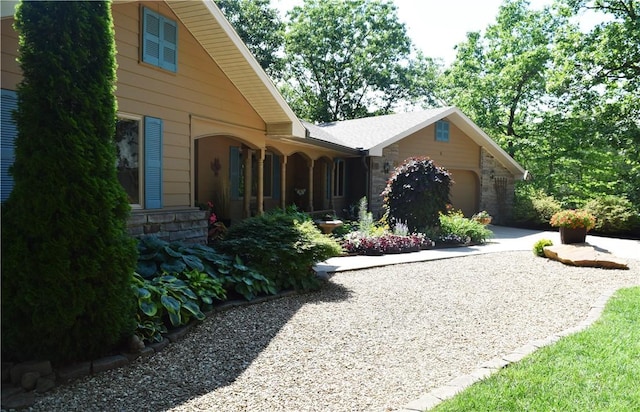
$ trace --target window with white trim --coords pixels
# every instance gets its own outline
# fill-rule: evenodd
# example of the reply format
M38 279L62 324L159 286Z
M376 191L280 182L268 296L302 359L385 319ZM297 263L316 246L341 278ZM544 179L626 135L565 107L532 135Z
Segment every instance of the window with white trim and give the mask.
M176 21L166 17L143 6L142 11L143 16L142 29L142 61L173 72L177 72L178 36L178 27Z
M145 117L119 114L116 125L115 142L117 155L116 164L118 180L127 194L130 203L133 207L149 209L157 209L162 208L163 199L162 184L163 123L162 119L146 116Z

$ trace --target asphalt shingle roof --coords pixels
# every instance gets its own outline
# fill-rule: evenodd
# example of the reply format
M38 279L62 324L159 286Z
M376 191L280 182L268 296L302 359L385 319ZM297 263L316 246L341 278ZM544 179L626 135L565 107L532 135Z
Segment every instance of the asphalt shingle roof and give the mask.
M316 125L306 122L302 123L310 132L311 137L352 148L361 148L366 150L379 145L390 140L404 137L444 117L444 113L450 110L450 107L444 107L415 112L393 114L349 120L325 123Z

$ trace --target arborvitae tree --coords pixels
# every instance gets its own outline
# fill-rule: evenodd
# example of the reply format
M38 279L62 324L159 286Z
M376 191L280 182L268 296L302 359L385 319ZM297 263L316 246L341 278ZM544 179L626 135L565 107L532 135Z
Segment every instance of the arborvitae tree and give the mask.
M16 15L16 27L20 35L20 63L24 77L18 88L18 109L15 115L18 131L13 169L14 189L3 208L2 231L2 340L3 360L42 359L63 362L89 359L104 354L132 333L135 328L135 312L131 283L136 261L135 242L126 235L126 219L130 210L126 194L117 180L114 138L116 116L115 85L116 70L114 32L110 3L102 1L46 2L25 2L20 5Z
M383 206L386 210L387 218L392 225L398 222L405 223L411 231L415 231L434 227L439 224L439 212L446 212L446 207L450 202L450 188L453 181L449 172L443 168L436 166L432 160L426 157L418 157L407 159L395 169L387 183L386 187L382 194L384 198Z

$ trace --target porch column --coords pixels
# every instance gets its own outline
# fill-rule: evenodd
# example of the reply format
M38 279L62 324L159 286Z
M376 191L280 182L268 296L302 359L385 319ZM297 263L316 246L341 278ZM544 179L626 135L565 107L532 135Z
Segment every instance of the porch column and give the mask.
M258 165L257 188L257 211L258 215L262 215L264 211L264 203L263 205L264 197L264 181L263 183L264 170L265 148L260 148L258 154Z
M331 163L326 166L330 168L330 179L327 183L329 186L329 207L330 209L334 209L334 186L333 188L335 177L335 171L334 162L332 161Z
M312 159L310 160L309 161L309 168L308 189L309 197L308 210L309 212L313 212L313 184L314 178L313 174L314 168L314 160Z
M287 156L283 154L282 158L281 169L280 180L281 178L280 187L280 193L281 197L280 201L280 205L282 209L286 209L286 194L288 189L286 185L287 160Z
M243 210L243 217L247 218L251 216L250 204L251 198L252 171L252 158L253 150L251 150L246 146L243 147L244 171L244 187Z

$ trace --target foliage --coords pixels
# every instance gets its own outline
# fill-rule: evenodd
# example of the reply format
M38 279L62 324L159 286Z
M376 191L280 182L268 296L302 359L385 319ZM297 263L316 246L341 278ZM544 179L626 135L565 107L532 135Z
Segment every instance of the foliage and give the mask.
M163 340L161 334L167 331L167 322L174 327L188 324L194 318L202 321L205 317L200 307L212 296L218 299L224 298L224 292L221 288L219 283L213 282L197 282L199 294L194 293L192 285L172 275L165 275L149 279L145 279L135 273L133 281L131 286L138 303L138 310L136 317L138 324L138 328L136 332L140 338L149 342L154 342ZM196 278L197 271L188 272L192 280Z
M17 10L15 26L19 34L20 51L19 62L24 77L18 88L18 108L15 113L18 135L15 144L15 162L11 170L16 185L3 208L2 231L2 339L3 360L48 359L54 362L80 361L101 356L129 338L135 329L135 302L129 290L136 259L135 244L126 236L126 221L130 209L126 195L116 176L116 150L114 144L116 105L114 94L116 75L115 46L110 3L101 1L81 2L22 2Z
M638 63L640 27L637 0L559 0L551 7L534 11L526 0L506 0L500 8L496 21L483 32L470 32L465 41L457 45L456 59L439 79L439 97L451 104L456 105L529 171L535 186L561 202L565 207L580 207L589 199L605 195L625 196L634 204L640 203L640 151L633 149L640 146L640 99L636 99L640 80ZM590 9L597 9L600 22L588 30L574 23L575 18ZM533 216L524 220L528 226L545 224L545 218Z
M297 211L294 206L285 210L275 209L267 212L260 216L249 218L231 226L225 239L219 243L220 249L229 254L238 256L254 267L259 267L261 271L270 281L274 283L277 290L290 289L315 290L320 284L312 268L314 264L341 253L341 247L333 238L323 235L307 214Z
M436 74L436 64L420 53L412 53L412 45L404 24L398 20L396 8L391 1L379 0L361 0L332 2L309 0L291 10L285 40L286 75L281 86L281 91L298 116L314 122L326 122L364 117L368 115L390 113L402 103L433 104L433 84Z
M195 270L192 270L183 272L177 275L179 279L183 280L199 299L199 305L202 310L210 310L216 300L221 301L226 299L226 291L224 288L224 279L214 277L206 273Z
M182 278L188 277L187 273L194 271L203 272L215 279L220 279L226 290L234 290L247 299L250 300L261 294L276 294L276 289L272 281L256 271L244 265L239 257L234 257L221 253L210 247L196 244L188 244L181 242L168 242L152 236L146 236L139 239L138 245L139 257L137 271L143 279L151 279L161 276L166 273L175 274Z
M549 224L551 217L562 208L559 202L552 197L548 195L541 189L537 189L532 185L523 182L522 184L516 185L514 201L513 218L515 224L520 226L531 227L543 227Z
M552 241L548 239L541 239L534 243L533 250L534 255L541 257L545 257L544 251L544 247L553 245Z
M551 226L556 227L561 227L574 229L579 228L584 228L588 231L595 227L596 221L595 217L591 214L582 210L566 209L568 210L561 210L553 215L550 221Z
M348 253L365 254L377 254L398 253L410 251L416 251L433 247L434 243L428 238L424 234L416 233L405 235L400 235L389 233L385 233L378 235L371 235L360 231L356 231L346 235L343 239L343 247Z
M373 217L372 213L368 211L367 206L367 197L362 197L358 203L358 215L357 230L360 232L374 237L383 235L387 230L388 228L385 224L381 225L375 223Z
M285 27L279 16L278 11L270 6L270 0L215 0L217 5L261 66L270 76L277 77L282 74L283 62L280 56L283 48Z
M459 211L451 211L451 212L439 215L440 229L440 237L436 240L436 244L440 241L447 243L452 240L452 235L459 237L461 239L469 239L470 242L477 244L484 244L493 234L486 226L472 219L468 219Z
M439 222L438 214L445 211L447 206L450 202L450 187L453 182L448 171L435 165L433 161L426 157L413 157L407 159L393 171L382 194L384 198L383 205L391 223L404 222L411 231L417 231L421 228L436 227Z
M600 233L609 234L622 234L630 232L635 229L640 229L640 218L639 211L633 207L632 203L627 199L623 197L609 196L604 196L590 200L583 209L596 217L595 230Z
M228 229L224 223L218 220L218 216L216 214L214 210L214 205L212 201L208 201L206 207L204 205L200 205L200 209L208 211L208 216L207 221L208 225L207 240L207 244L212 245L217 241L223 239Z

